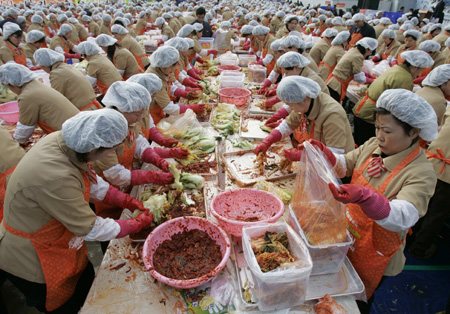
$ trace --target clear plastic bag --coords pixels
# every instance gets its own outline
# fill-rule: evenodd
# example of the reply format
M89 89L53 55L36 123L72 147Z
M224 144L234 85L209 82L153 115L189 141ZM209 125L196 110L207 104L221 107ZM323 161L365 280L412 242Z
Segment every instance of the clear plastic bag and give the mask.
M362 71L364 71L370 74L373 74L373 70L375 65L373 61L371 60L364 60Z
M332 183L339 188L340 182L333 168L321 150L316 148L308 142L304 142L304 148L299 167L299 173L297 176L291 206L310 245L319 245L332 244L346 242L346 229L345 206L341 203L335 200L327 184Z
M203 127L197 119L196 114L189 108L184 114L176 115L171 115L168 117L161 120L157 125L157 129L163 136L178 139L187 139L191 138L195 136L199 136L203 135L204 131Z
M371 74L376 75L374 76L379 76L383 74L385 72L390 68L389 64L387 60L383 60L374 66L374 67Z
M306 245L290 226L284 222L269 224L260 224L255 226L243 228L242 242L245 259L251 271L255 285L253 292L257 300L259 309L263 311L269 311L277 309L289 308L303 303L305 298L309 278L312 268L312 261ZM266 231L281 233L286 232L288 237L289 243L288 249L296 261L290 263L283 267L279 267L269 272L262 272L252 249L250 240L265 234Z

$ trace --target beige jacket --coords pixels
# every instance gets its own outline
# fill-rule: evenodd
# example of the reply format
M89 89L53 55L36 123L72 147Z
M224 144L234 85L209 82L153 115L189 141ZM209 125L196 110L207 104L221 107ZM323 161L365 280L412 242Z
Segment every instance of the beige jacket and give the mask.
M341 81L345 81L354 75L360 73L362 70L364 59L364 57L361 53L357 48L353 48L346 52L337 64L335 68L332 73L335 76ZM341 94L341 83L333 77L331 77L327 84L331 88L338 93Z
M113 63L118 70L124 70L123 79L128 78L138 73L139 73L139 66L136 60L132 54L125 48L117 48L116 46L116 48L113 59Z
M141 59L144 66L145 67L150 64L149 58L147 57L145 52L144 50L135 39L128 34L120 41L120 45L125 48L129 50L132 54L138 57L143 56L145 56Z
M333 45L327 52L321 61L325 64L318 65L319 69L319 73L318 74L322 79L325 83L330 73L330 69L328 66L334 67L340 60L345 53L344 47L341 45Z
M103 56L99 54L97 54L90 57L87 68L87 75L91 76L91 77L95 78L110 87L114 82L118 81L122 81L122 77L117 70L112 62L108 58Z
M428 151L432 153L437 154L437 149L441 149L445 158L450 160L450 141L448 140L450 137L450 107L446 111L442 120L441 128L438 135L437 139L432 142L431 143L428 148ZM441 160L434 158L429 159L433 165L436 174L438 179L450 185L450 165L445 163Z
M317 65L322 61L327 52L330 48L330 44L326 39L322 38L317 41L311 49L311 50L309 54L313 60L314 60Z

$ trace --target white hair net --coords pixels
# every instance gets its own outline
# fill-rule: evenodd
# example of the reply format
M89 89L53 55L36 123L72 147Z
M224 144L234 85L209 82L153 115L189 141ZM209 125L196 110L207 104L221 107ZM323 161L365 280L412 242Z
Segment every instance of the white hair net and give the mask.
M282 48L283 47L295 47L299 49L303 49L305 48L305 44L303 40L297 36L294 36L290 35L286 37L285 37L280 44Z
M82 20L82 21L87 22L91 22L92 20L92 18L91 17L87 15L83 15Z
M291 21L295 19L295 20L299 21L297 16L295 15L287 15L284 19L284 24L286 25L290 23Z
M144 109L148 109L150 105L151 101L151 97L149 93L146 88L139 84L131 82L125 81L117 81L110 86L107 92L101 102L107 107L114 107L118 108L122 112L136 112Z
M439 86L449 81L450 79L450 64L443 64L433 69L426 77L423 81L422 84L424 86Z
M193 26L195 31L198 32L199 32L203 31L204 27L203 28L203 24L199 23L194 23Z
M46 34L41 31L37 30L33 30L28 33L27 32L26 38L26 42L29 43L34 43L46 37Z
M282 79L277 88L277 95L280 100L286 103L297 103L303 101L307 97L314 99L318 97L318 96L321 91L320 85L311 79L299 76L290 76Z
M369 49L373 51L377 49L378 43L376 39L368 37L365 37L357 42L356 45L360 45L366 49Z
M42 24L43 22L43 18L41 16L37 15L33 15L31 19L32 24L33 23Z
M118 34L123 35L128 33L128 30L124 27L118 24L114 24L111 28L111 33L116 34Z
M78 22L78 20L76 18L72 17L68 19L68 22L72 24L77 24Z
M37 64L41 66L50 67L57 62L64 62L65 58L64 55L53 50L46 48L41 48L37 50L36 51L33 56Z
M222 23L221 21L220 27L223 28L231 28L231 23L228 21L223 21Z
M270 28L260 25L259 25L255 27L252 32L253 35L266 35L270 32Z
M193 26L189 24L186 24L179 30L177 36L180 37L186 37L193 33L195 30Z
M20 87L29 82L33 80L37 79L37 76L30 70L26 67L22 65L15 63L8 63L0 66L0 83L5 85L9 85L8 84L13 86Z
M108 21L112 21L112 17L109 15L106 14L102 16L102 20L105 22Z
M322 37L330 38L335 37L337 36L338 32L336 29L332 28L328 28L322 33Z
M419 23L419 21L417 17L413 17L412 19L411 17L411 21L416 27Z
M6 12L6 16L17 16L19 15L19 11L13 8L9 8Z
M397 19L397 23L404 23L406 20L406 18L402 17L401 17Z
M347 26L351 26L355 25L355 22L351 19L350 19L346 21L345 24Z
M335 25L344 25L344 22L342 18L340 17L336 17L332 19L332 24Z
M187 51L189 48L189 44L183 39L185 38L178 37L174 37L166 42L164 46L168 46L173 47L179 51Z
M127 121L123 115L115 110L107 109L102 110L88 111L83 111L71 118L65 121L62 126L62 135L68 147L79 153L88 153L95 149L102 147L107 148L111 148L123 142L128 132L128 125Z
M384 17L380 19L380 24L388 25L392 23L390 19L386 17Z
M58 15L57 20L60 24L61 23L67 21L68 19L67 15L63 14L59 14L61 15Z
M252 19L249 23L250 26L255 27L260 25L257 21L253 20Z
M187 42L188 46L188 49L194 48L195 44L194 40L190 38L185 38L183 39Z
M277 66L285 68L297 66L301 68L303 68L309 65L310 64L310 60L303 56L299 53L291 51L284 54L277 60Z
M437 29L442 29L442 24L438 23L436 24L430 25L428 29L429 34L430 33Z
M96 43L101 47L106 47L114 45L116 42L117 44L117 39L109 35L105 34L100 34L96 39Z
M272 49L273 51L277 51L284 50L281 47L281 45L282 39L276 39L278 40L274 40L271 44L270 49Z
M286 15L285 12L281 11L278 11L274 14L279 18L281 18L285 16Z
M338 34L333 40L331 44L334 45L339 45L343 43L348 40L349 40L350 36L350 33L347 31L341 31L343 32L339 32Z
M158 17L155 21L155 25L161 25L165 24L165 21L163 17Z
M127 81L127 82L131 82L139 84L146 88L148 92L152 95L157 92L161 90L162 86L162 82L160 78L156 75L152 73L143 73L141 74L137 74L130 77Z
M157 67L162 68L166 68L176 63L179 59L179 54L178 50L172 47L168 46L162 46L164 47L159 47L150 57L150 59L151 65Z
M385 29L385 31L384 29L380 35L382 35L380 36L387 37L393 39L397 38L397 36L394 30L390 29Z
M72 27L71 26L67 24L62 24L57 34L59 35L57 36L64 36L68 34L68 33L72 31Z
M421 36L421 33L420 32L416 30L411 29L406 31L405 30L404 35L405 37L410 36L414 37L417 41Z
M13 34L18 31L22 31L19 25L15 23L10 22L6 22L3 26L3 39L6 40Z
M349 12L345 13L345 15L344 13L343 18L347 19L351 19L352 18L352 14Z
M170 19L174 17L169 13L165 13L161 16L165 19Z
M419 46L419 49L428 52L433 52L441 50L441 45L435 41L433 40L425 40L427 41L423 41Z
M413 24L409 23L404 23L400 28L400 30L406 31L411 30L413 30L414 26Z
M322 14L318 16L318 19L321 20L325 21L327 18L325 15Z
M365 18L364 14L360 13L355 14L352 18L352 20L356 22L357 21L364 21L365 19Z
M20 24L21 24L26 21L26 18L22 16L19 16L16 21Z
M405 60L410 64L413 66L421 68L426 68L430 67L435 63L429 54L421 50L414 50L412 51L406 51L401 53L401 58Z
M408 124L412 127L421 129L419 136L426 141L431 141L437 139L438 129L436 114L432 106L424 99L411 91L403 89L391 89L383 92L376 103L376 108L382 108L389 111L394 116L398 119Z
M311 49L314 45L314 42L306 42L305 45L305 50Z
M78 49L79 49L81 54L84 55L91 56L96 54L102 51L102 49L96 44L92 42L89 41L85 41L78 44Z
M400 28L401 27L397 24L393 24L389 26L388 29L395 30L399 30Z

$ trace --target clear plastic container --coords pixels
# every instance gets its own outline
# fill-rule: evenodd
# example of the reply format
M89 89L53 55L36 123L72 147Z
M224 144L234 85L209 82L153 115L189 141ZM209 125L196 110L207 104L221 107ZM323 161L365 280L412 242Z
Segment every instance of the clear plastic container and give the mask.
M244 79L245 77L245 73L241 72L231 71L225 70L221 72L220 78L225 78L240 79Z
M214 42L214 38L205 37L201 37L199 40L200 45L202 49L213 49Z
M243 55L239 55L239 63L238 65L242 67L247 67L249 64L257 62L256 61L256 55L252 55L244 54Z
M323 245L313 246L308 242L292 209L290 204L289 223L293 228L303 239L307 246L313 262L313 267L311 275L328 274L336 273L340 271L343 265L349 248L352 243L352 238L347 230L347 240L346 242L327 245Z
M253 277L255 285L253 290L257 300L258 308L262 311L271 311L278 309L290 308L304 303L307 288L312 267L312 262L311 257L305 244L289 225L283 222L268 224L259 224L255 226L243 228L242 237L242 242L245 259L249 267ZM289 250L295 261L284 267L280 267L271 271L264 273L261 271L251 247L250 239L263 235L266 231L277 232L286 232L289 240Z
M257 65L249 65L248 68L248 78L250 82L256 83L260 84L264 82L267 76L267 68L263 67L265 66Z
M144 46L146 54L147 53L153 53L158 47L158 41L151 39L153 40L150 40L144 41Z
M160 29L156 29L158 30L151 30L146 33L150 36L155 36L160 35L162 34Z
M151 36L151 38L149 39L153 40L157 41L157 42L163 39L163 36L161 35L154 35L156 36Z
M219 80L219 87L220 89L225 88L243 88L244 86L244 79L233 79L229 77L228 77L224 79L223 78Z
M225 58L221 58L220 61L220 65L230 65L237 66L238 64L238 59Z

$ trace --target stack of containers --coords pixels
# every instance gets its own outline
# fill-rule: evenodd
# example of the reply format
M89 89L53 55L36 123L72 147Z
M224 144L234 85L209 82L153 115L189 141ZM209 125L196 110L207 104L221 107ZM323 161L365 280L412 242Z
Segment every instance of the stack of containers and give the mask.
M238 58L236 54L227 53L220 56L220 65L232 65L237 66L238 64Z
M250 55L246 54L244 55L239 55L239 66L242 67L247 67L251 64L256 62L256 55Z
M235 87L239 88L243 88L244 84L245 74L241 72L230 71L224 70L226 71L222 71L221 75L219 77L219 85L220 89L225 88Z
M263 66L259 65L249 65L248 68L248 77L249 81L253 83L262 84L265 80L267 76L267 68Z

